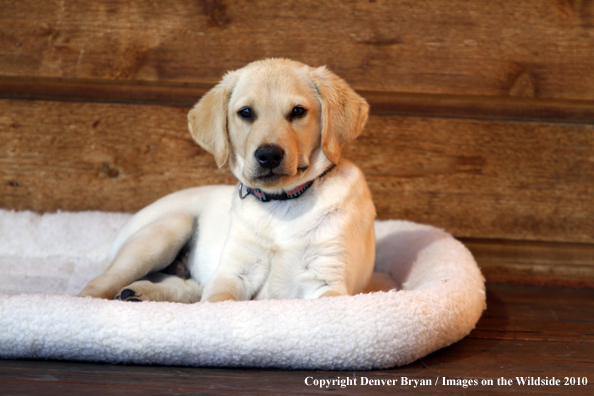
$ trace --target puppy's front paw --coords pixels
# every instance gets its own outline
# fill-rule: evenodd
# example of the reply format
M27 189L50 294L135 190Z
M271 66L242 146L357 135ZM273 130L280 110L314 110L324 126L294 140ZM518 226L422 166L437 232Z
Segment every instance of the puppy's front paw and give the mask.
M209 297L206 301L211 302L233 301L234 301L238 300L237 299L232 293L224 292L220 292L222 293L217 293Z
M338 292L330 290L322 294L319 298L334 297L345 295Z
M101 275L90 281L86 287L77 295L83 297L91 297L107 299L113 299L117 292L120 286L114 278L108 275Z

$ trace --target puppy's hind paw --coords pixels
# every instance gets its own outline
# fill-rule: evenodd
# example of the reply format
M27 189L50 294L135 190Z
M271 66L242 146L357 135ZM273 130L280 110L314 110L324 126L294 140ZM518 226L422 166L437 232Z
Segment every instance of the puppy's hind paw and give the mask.
M162 298L159 285L146 280L140 280L142 281L137 281L121 289L115 298L122 301L136 302L149 301L167 301L167 299Z
M138 293L131 289L125 288L127 289L124 289L117 295L115 299L118 300L133 302L139 302L143 301Z

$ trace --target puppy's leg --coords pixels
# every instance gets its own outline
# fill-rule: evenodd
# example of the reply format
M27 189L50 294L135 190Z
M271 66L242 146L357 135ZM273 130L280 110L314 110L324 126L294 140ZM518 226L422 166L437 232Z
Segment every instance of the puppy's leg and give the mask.
M302 262L303 271L298 277L302 292L300 298L311 299L348 295L349 291L345 282L346 264L347 260L346 257L334 254L336 249L330 244L319 249L314 257L306 260Z
M200 301L202 291L202 287L193 279L183 279L177 276L160 273L154 273L147 276L147 280L143 280L135 282L130 285L123 288L116 297L116 299L128 301L163 301L189 303L194 303Z
M248 289L242 280L234 274L229 274L222 276L217 276L210 282L205 290L203 301L212 302L218 302L231 300L236 301L247 300L251 298Z
M213 302L217 302L229 300L241 301L250 299L264 282L265 276L262 276L261 271L257 270L252 274L249 268L251 266L247 263L245 266L237 265L226 265L224 273L215 274L210 282L205 286L202 301Z
M220 259L220 263L210 281L205 285L201 301L216 302L228 300L250 300L263 285L270 272L270 254L269 249L265 249L259 240L255 239L251 232L238 224L231 229Z
M183 214L173 214L157 220L140 229L128 239L120 249L112 263L105 273L90 281L88 285L81 292L78 296L89 296L109 299L113 299L120 290L126 286L152 272L158 271L166 267L173 261L180 250L187 242L193 233L195 225L195 219L191 216Z
M338 296L345 295L345 294L338 293L340 292L330 290L322 294L319 298L330 297L334 297Z

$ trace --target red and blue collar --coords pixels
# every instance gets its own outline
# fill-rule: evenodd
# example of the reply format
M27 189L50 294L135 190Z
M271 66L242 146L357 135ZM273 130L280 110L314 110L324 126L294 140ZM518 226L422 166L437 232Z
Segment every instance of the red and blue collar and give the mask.
M326 170L315 179L311 180L288 191L284 191L278 194L266 193L259 189L255 189L245 186L240 181L239 188L239 195L242 200L249 195L252 194L258 199L263 202L268 202L274 200L285 200L297 198L300 196L308 189L312 186L315 180L324 176L336 166L335 164L331 164Z

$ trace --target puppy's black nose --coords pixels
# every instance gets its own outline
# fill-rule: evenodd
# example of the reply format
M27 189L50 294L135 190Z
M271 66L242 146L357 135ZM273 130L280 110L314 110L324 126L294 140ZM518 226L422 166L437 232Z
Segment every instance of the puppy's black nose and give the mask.
M284 154L284 150L279 146L275 144L265 144L257 148L255 152L255 156L259 164L263 167L271 170L279 166L282 161Z

